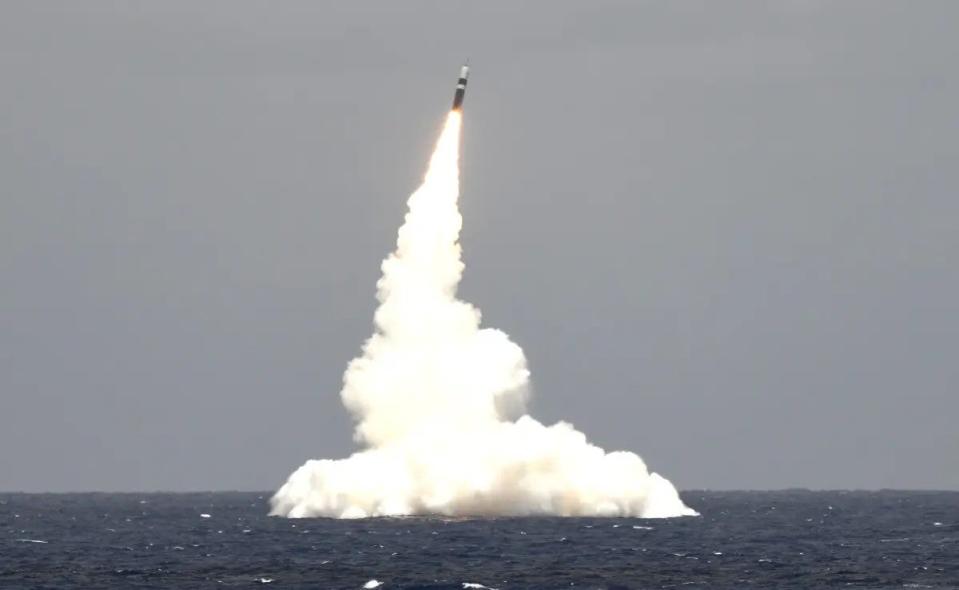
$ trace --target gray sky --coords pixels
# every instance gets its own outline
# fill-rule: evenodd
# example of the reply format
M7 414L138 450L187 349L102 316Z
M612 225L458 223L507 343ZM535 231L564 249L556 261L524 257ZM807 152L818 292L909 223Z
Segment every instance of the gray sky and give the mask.
M3 2L0 14L0 490L275 489L305 458L340 457L353 450L350 419L337 398L342 371L371 332L375 281L445 114L461 60L471 58L462 167L466 276L460 293L525 348L534 375L533 415L548 422L567 418L603 447L634 450L681 488L959 488L959 35L959 2L824 2L795 0L778 2L349 2Z

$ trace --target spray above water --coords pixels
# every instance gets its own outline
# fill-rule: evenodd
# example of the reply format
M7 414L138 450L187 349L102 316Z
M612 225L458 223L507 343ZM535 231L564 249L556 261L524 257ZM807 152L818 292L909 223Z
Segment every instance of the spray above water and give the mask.
M458 241L462 220L457 204L459 185L458 159L462 112L456 108L449 114L422 185L412 194L403 226L399 230L396 249L382 264L382 277L377 283L379 306L374 316L375 332L345 371L342 400L357 421L355 438L365 449L341 460L310 460L294 472L271 500L271 514L292 517L323 516L341 518L427 514L458 515L531 515L667 517L697 514L683 504L671 482L654 473L650 474L640 456L629 452L604 452L565 421L547 427L524 413L529 377L523 350L499 330L480 327L480 310L455 297L464 267Z

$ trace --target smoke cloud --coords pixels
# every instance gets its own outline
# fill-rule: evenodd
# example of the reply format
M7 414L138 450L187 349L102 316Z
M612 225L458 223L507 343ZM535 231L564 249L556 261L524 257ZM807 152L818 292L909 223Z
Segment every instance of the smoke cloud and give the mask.
M605 452L564 421L547 427L524 413L530 375L522 349L499 330L480 327L480 310L455 297L464 268L458 239L463 221L458 209L459 182L458 161L461 113L453 110L445 124L422 185L411 195L404 223L399 230L396 250L382 263L382 277L377 283L379 306L374 316L375 332L345 371L342 400L357 422L355 438L365 448L342 460L310 460L294 472L272 498L272 514L291 517L327 516L341 518L425 514L462 515L564 515L666 517L696 514L683 504L671 482L656 474L650 474L640 456L630 452Z

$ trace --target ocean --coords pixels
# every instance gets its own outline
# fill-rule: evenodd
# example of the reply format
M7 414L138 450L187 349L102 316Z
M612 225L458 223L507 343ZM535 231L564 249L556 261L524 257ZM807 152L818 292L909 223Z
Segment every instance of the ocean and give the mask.
M683 492L683 499L703 516L672 519L523 517L519 518L465 518L419 517L354 520L309 519L293 520L267 516L270 493L0 494L0 585L1 589L68 588L101 589L251 587L339 589L596 588L959 588L959 492L865 491L792 491Z

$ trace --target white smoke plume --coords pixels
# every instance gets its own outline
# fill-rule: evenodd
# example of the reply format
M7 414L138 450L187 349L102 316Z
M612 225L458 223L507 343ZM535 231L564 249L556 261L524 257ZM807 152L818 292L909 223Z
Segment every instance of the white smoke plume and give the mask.
M362 355L350 363L344 375L343 401L357 421L355 437L366 449L340 460L310 460L294 472L271 500L272 514L291 517L321 516L343 518L427 514L458 515L564 515L666 517L696 514L683 504L671 482L648 470L640 457L631 452L605 452L564 421L547 427L527 415L512 419L524 412L529 376L523 351L501 331L480 327L480 310L455 297L464 266L458 241L462 220L457 204L459 191L458 160L461 113L452 111L432 156L423 184L410 196L405 222L399 230L396 250L383 262L373 336L365 344Z

